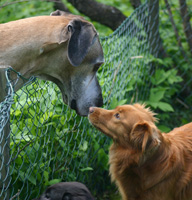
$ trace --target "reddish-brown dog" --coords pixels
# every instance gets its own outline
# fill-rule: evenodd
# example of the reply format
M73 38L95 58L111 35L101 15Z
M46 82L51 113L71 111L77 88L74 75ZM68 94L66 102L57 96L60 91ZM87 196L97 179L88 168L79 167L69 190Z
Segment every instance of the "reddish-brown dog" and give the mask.
M95 107L91 107L89 110L89 120L95 127L108 136L112 138L114 142L110 148L109 156L110 170L112 181L115 181L124 200L192 200L192 122L181 127L176 128L167 134L161 133L155 125L156 120L153 113L142 105L138 104L134 105L129 105L119 106L113 110L107 110Z

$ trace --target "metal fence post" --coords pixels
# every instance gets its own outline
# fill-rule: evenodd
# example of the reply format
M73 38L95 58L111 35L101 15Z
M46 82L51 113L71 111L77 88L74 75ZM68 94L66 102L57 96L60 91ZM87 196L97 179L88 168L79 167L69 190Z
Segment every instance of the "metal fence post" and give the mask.
M9 200L9 195L10 197L9 190L9 183L10 179L9 174L9 170L10 150L10 126L9 119L10 113L8 113L8 117L9 118L5 119L1 115L0 119L5 120L4 122L0 121L0 199L3 200ZM0 103L4 100L7 94L6 91L6 86L7 82L5 74L5 68L1 68L1 65L0 68ZM0 108L1 110L1 106Z
M151 52L150 53L156 57L159 52L159 48L161 44L159 32L159 0L149 0L149 29L149 33L148 37L151 50Z

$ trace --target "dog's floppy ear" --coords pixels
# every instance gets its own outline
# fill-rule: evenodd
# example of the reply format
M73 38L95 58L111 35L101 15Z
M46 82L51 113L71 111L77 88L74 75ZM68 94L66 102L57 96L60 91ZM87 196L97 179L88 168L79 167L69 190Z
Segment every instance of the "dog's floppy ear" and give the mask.
M68 44L68 56L70 63L74 66L79 66L82 62L87 54L90 46L91 46L94 41L94 39L97 34L95 30L92 25L86 22L84 22L79 19L75 19L68 24L68 31L71 32L71 37Z
M57 10L53 12L49 15L52 16L63 16L71 14L70 13L59 10Z
M130 137L131 142L133 145L135 147L143 152L147 149L149 148L153 148L155 146L159 145L160 141L158 137L158 131L155 125L148 122L142 122L135 124L131 132Z
M60 16L64 15L65 12L58 10L57 10L53 12L49 15L52 16Z

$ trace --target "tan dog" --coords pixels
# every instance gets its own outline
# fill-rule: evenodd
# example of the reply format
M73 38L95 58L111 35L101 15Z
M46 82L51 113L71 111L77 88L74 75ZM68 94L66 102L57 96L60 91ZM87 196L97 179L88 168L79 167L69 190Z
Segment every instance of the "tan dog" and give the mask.
M101 64L104 62L103 52L98 35L93 25L81 17L57 11L51 14L55 16L41 16L23 19L3 24L0 24L0 67L11 67L22 74L24 77L28 78L33 75L45 80L50 80L57 84L62 93L64 102L69 105L80 115L87 116L88 112L90 106L102 106L103 102L100 86L96 77L96 73ZM17 85L16 90L22 86L23 82L21 80ZM11 78L15 78L13 74Z
M192 123L187 124L179 128L175 128L174 130L167 134L160 132L155 125L156 120L153 113L142 105L138 104L130 105L119 106L113 110L107 110L94 107L90 108L89 120L95 127L108 136L112 138L114 142L110 148L109 156L110 170L112 181L115 181L124 200L192 200Z

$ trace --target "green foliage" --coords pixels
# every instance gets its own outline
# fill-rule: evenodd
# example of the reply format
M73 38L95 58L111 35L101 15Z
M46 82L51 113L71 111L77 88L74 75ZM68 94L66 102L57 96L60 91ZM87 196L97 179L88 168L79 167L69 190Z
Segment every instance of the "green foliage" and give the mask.
M96 139L97 135L86 119L79 118L74 112L68 110L67 106L63 105L59 89L42 81L41 83L36 82L17 92L14 103L11 110L11 131L12 129L10 148L11 146L12 157L14 160L13 167L11 164L11 172L14 182L16 179L17 183L15 190L22 188L24 182L28 181L31 185L32 197L38 196L38 192L42 192L46 186L62 181L72 181L76 180L78 176L85 176L88 180L90 177L90 173L98 166L98 174L108 169L108 155L104 149L108 149L100 146L107 140L103 137L100 137L100 142ZM41 185L38 191L36 187L40 182ZM85 126L88 126L86 132L84 130ZM20 196L23 200L25 193L24 194ZM88 156L91 156L88 163ZM95 180L100 179L99 175ZM95 152L97 152L97 156L95 157ZM60 177L59 179L54 177Z
M162 68L158 68L160 69L156 69L154 74L151 78L151 81L153 85L153 87L151 87L150 91L149 100L145 102L156 110L157 108L165 112L173 112L174 110L172 106L168 103L172 97L174 95L179 91L180 87L179 83L183 80L182 79L181 77L177 75L178 71L179 70L174 69L170 69L166 71ZM155 61L159 64L163 64L163 60L159 59L153 58L153 61ZM162 100L166 100L168 102L163 102ZM174 84L174 88L172 87Z
M41 15L45 15L50 14L53 10L53 3L51 2L45 2L36 0L27 2L16 3L15 0L11 0L7 1L4 1L0 2L0 7L3 5L7 3L9 5L0 9L0 23L4 23L6 22L24 18L29 17Z

